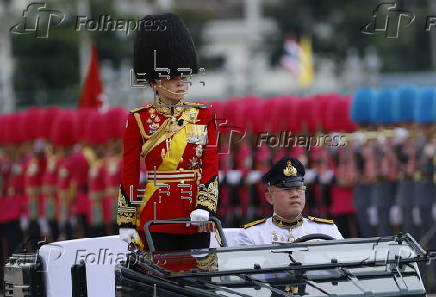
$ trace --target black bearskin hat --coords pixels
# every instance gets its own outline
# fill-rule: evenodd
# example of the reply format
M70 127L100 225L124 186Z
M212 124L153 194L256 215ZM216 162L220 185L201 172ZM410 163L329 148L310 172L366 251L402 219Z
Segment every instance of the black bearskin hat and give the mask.
M150 82L160 78L162 79L167 75L173 78L185 74L189 74L189 70L181 72L176 69L181 68L188 68L192 69L192 74L198 73L198 58L191 34L183 21L179 16L169 13L155 15L148 15L141 19L137 33L134 42L134 71L137 79L144 79ZM168 68L170 72L163 70L155 71L154 64L154 50L156 50L156 68Z

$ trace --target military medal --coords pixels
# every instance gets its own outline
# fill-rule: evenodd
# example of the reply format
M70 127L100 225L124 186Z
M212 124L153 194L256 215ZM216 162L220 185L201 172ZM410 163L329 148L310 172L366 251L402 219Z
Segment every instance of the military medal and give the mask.
M276 231L272 231L272 237L273 235L272 240L273 242L277 242L279 240L278 237L277 232Z
M151 130L156 130L161 126L157 123L152 123L154 124L150 124L149 126ZM152 132L153 133L156 131Z
M289 232L290 233L289 236L288 241L289 243L293 243L295 241L295 237L293 235L291 231L293 229L290 229Z
M199 159L200 158L202 157L203 149L202 145L197 145L195 151L196 151L196 155Z
M189 163L188 167L190 170L197 169L198 169L200 164L199 160L195 157L189 159Z

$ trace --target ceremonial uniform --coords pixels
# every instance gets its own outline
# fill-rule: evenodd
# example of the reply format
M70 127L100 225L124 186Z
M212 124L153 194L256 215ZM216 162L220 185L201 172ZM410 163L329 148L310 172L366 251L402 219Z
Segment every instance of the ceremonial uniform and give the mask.
M45 225L42 219L44 216L44 209L42 203L42 195L41 190L42 180L46 167L46 158L45 154L38 154L34 153L29 162L25 175L25 181L26 193L28 202L29 234L32 239L32 246L35 247L37 242L41 239L41 234L47 232L46 228L40 228Z
M122 163L122 159L117 156L113 156L108 158L105 160L104 175L105 197L103 201L103 215L104 221L108 227L108 233L113 234L117 228L116 224L117 202L117 197L119 186L121 182Z
M134 226L142 233L145 222L154 218L159 219L170 219L188 217L191 211L198 207L214 213L216 211L218 195L218 175L216 143L216 128L212 112L209 108L190 107L195 103L185 103L174 109L178 114L166 107L161 108L150 105L132 111L129 116L124 139L124 162L122 184L118 207L118 222L120 226ZM187 227L179 225L168 225L152 226L151 231L155 232L185 234L192 234L197 232L197 227ZM147 182L144 188L140 189L139 180L141 155L145 161Z
M269 187L268 191L265 195L268 201L273 205L274 211L274 215L269 218L260 220L244 225L239 234L238 240L240 245L255 245L270 244L278 242L285 242L292 243L298 238L302 237L309 234L319 233L331 236L336 239L341 239L343 238L338 229L332 220L321 219L310 216L305 217L301 214L304 207L304 180L305 170L303 165L298 159L285 157L275 164L262 178L263 182ZM288 217L285 218L278 214L282 213ZM297 191L297 195L294 191Z
M69 240L73 238L73 229L71 223L71 219L74 214L74 210L72 200L71 190L72 186L72 171L73 165L71 156L66 156L59 159L58 166L56 182L56 186L57 192L59 198L58 221L61 228L61 232L65 238Z
M58 238L60 233L58 221L59 214L58 210L59 202L59 198L56 189L58 174L60 165L58 156L51 152L49 152L47 156L47 167L42 178L42 194L45 207L44 211L49 227L50 236L52 241L56 241Z
M251 151L248 144L245 140L240 141L236 147L236 151L234 152L235 170L239 171L240 175L240 181L237 185L234 197L234 206L236 210L236 217L239 226L241 218L244 222L247 218L252 218L253 214L248 212L251 201L250 192L249 186L247 180L248 175L252 167Z
M118 230L116 222L117 204L117 197L121 181L122 163L122 138L124 133L126 120L129 112L123 108L118 107L114 107L107 112L106 121L107 132L109 137L108 154L104 161L103 169L104 177L104 188L103 211L103 218L106 225L107 235L118 234Z
M416 157L415 146L409 138L401 145L399 155L398 185L397 192L398 194L396 203L401 209L401 228L402 232L411 233L413 237L417 236L417 229L414 223L413 214L412 210L414 206L414 192L415 184L413 178L414 174L416 171Z
M57 115L54 120L50 138L54 149L58 154L59 158L56 182L56 188L59 199L59 222L63 238L68 239L72 239L73 235L73 226L75 223L73 219L74 214L72 188L73 166L73 160L72 155L73 147L77 140L77 119L74 113L68 110L64 110Z
M244 226L239 235L239 245L259 245L277 243L292 243L298 238L302 237L309 234L319 233L331 236L336 239L343 239L343 238L337 227L332 220L328 220L312 217L311 216L305 217L302 216L292 221L287 220L282 218L277 215L273 215L273 217L252 222Z
M124 147L122 181L118 203L118 214L117 221L120 227L120 235L126 228L136 228L144 243L143 228L147 221L155 219L170 219L192 217L198 217L204 220L207 214L216 212L218 199L218 164L215 116L211 109L196 103L181 101L186 91L177 93L163 87L161 79L175 79L180 82L181 75L185 72L192 74L198 73L198 58L192 38L182 19L175 14L146 15L141 21L165 24L166 30L150 30L142 26L137 32L134 44L134 71L137 78L145 79L156 88L157 102L132 110L129 115L123 141ZM154 225L150 228L159 250L178 249L181 241L189 241L192 248L204 248L209 246L210 235L206 233L196 234L199 227L180 224ZM139 184L141 156L146 168L146 182L144 186ZM157 71L156 62L167 69L165 76ZM164 104L161 97L174 103L169 106Z
M393 234L390 224L389 217L390 209L395 201L396 181L398 171L397 164L397 160L390 142L380 144L377 156L377 163L381 165L377 169L377 181L374 185L373 197L375 205L377 209L378 229L378 236L387 236Z
M73 196L75 212L77 217L78 231L78 237L84 237L89 234L90 230L89 229L90 211L91 207L90 205L89 194L88 175L89 173L91 160L93 159L93 154L91 150L83 146L81 150L73 154L72 159L72 169L73 173L72 178L72 182Z
M368 237L375 236L376 232L374 227L374 223L368 214L371 206L371 198L373 195L373 186L375 178L376 169L376 165L373 154L372 155L371 143L369 143L360 146L355 152L355 157L357 172L356 182L353 193L353 205L356 210L356 215L360 232L362 237Z

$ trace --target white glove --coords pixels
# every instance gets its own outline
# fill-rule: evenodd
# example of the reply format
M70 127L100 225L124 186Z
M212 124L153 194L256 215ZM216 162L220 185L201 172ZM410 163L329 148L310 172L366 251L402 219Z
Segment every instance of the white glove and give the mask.
M129 244L132 242L136 243L140 241L140 237L137 231L133 228L120 228L119 231L119 235L120 239L128 243Z
M378 217L377 208L375 206L371 206L367 209L367 213L369 220L369 224L372 226L376 226L378 223Z
M193 221L203 221L208 222L209 220L209 212L205 210L201 209L196 209L190 213L190 220ZM200 225L200 223L193 223L192 225ZM189 223L188 222L187 226L191 225Z
M69 222L73 228L74 227L77 225L77 218L74 216L69 218Z
M27 231L29 224L29 219L25 216L21 216L20 219L20 227L22 231Z
M402 222L402 212L400 207L396 205L395 205L390 208L390 221L391 225L400 225Z
M39 217L38 220L41 231L41 234L44 235L48 235L49 233L49 228L48 223L46 217Z
M433 220L436 220L436 204L434 204L432 208L432 214Z
M412 217L413 221L416 226L420 226L422 222L420 212L419 207L416 207L416 206L412 208Z

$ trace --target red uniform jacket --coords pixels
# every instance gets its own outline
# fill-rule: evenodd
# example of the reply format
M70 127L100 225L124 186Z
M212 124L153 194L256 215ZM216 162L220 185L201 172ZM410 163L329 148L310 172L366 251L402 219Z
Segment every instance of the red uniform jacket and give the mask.
M106 160L104 172L105 174L104 178L105 190L105 197L103 201L103 214L105 223L110 223L116 220L117 204L117 199L116 193L118 192L118 188L121 182L122 159L118 157L111 157Z
M217 207L218 191L218 159L216 141L216 126L214 114L210 108L198 107L199 103L184 103L178 107L156 107L151 104L134 110L129 114L126 131L124 137L124 146L122 183L119 196L117 221L120 227L136 227L138 231L143 231L143 227L146 222L155 219L170 219L188 217L193 209L200 208L215 213ZM197 232L197 227L187 227L183 224L159 225L152 226L151 231L168 233L191 234ZM147 171L145 185L139 185L141 155Z
M95 159L90 165L89 175L88 179L89 189L89 196L91 204L91 210L90 223L95 226L96 225L101 225L104 223L103 212L103 200L105 196L105 183L104 185L105 172L104 159Z
M47 157L47 167L42 177L42 193L43 199L45 206L45 215L48 220L57 220L59 215L59 199L58 195L57 186L59 175L59 171L60 161L58 157L50 153Z
M76 214L86 216L87 221L90 222L90 209L91 211L90 201L88 196L89 192L88 178L91 160L93 160L94 156L93 152L89 149L85 147L80 151L76 153L72 156L73 162L72 160L73 166L72 170L73 172L72 177L72 181L74 192L75 206Z
M5 196L2 200L2 206L4 210L4 214L0 218L0 222L7 222L19 219L21 215L26 214L27 210L24 182L25 174L29 160L30 159L26 157L14 162L11 162L9 175L6 184L6 191Z
M25 181L26 195L28 196L29 206L29 219L34 220L45 215L43 196L41 193L42 179L45 173L46 168L47 164L47 155L41 156L32 156L26 171L25 176Z

